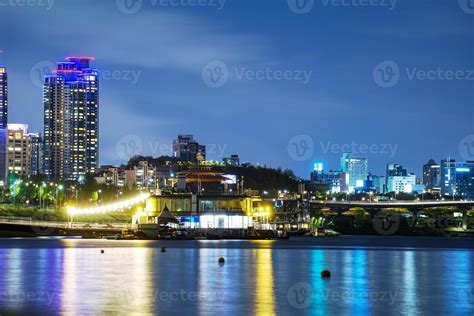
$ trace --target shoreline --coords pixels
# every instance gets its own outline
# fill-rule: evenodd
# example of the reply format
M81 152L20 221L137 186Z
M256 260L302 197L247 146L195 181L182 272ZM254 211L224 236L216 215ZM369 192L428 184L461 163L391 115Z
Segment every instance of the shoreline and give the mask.
M162 247L171 248L189 248L200 249L205 248L228 249L282 249L299 251L310 250L365 250L376 251L380 250L405 251L434 251L449 250L474 251L474 244L472 239L468 237L424 237L402 236L362 236L347 235L335 237L292 237L288 240L116 240L94 239L83 239L76 237L67 237L63 236L57 237L38 237L0 238L0 249L9 248L31 248L35 249L42 248L113 248L142 247L158 249Z

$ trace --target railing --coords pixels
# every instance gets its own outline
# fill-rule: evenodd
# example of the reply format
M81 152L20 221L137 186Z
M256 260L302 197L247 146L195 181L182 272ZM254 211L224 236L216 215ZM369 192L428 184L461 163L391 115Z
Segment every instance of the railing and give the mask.
M374 204L383 206L398 205L396 204L403 205L474 205L474 201L399 201L395 200L393 201L371 201L373 202L367 201L312 201L311 203L321 204L346 205L369 205Z
M48 227L70 229L88 229L115 230L128 228L129 224L124 223L102 224L97 223L77 222L69 222L47 221L42 221L34 220L30 218L22 217L0 217L0 223L6 224L21 225L29 226Z

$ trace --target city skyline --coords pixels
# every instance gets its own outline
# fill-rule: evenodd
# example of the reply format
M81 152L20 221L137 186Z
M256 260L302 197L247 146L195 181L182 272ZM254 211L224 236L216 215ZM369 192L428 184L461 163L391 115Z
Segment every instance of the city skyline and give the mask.
M100 29L81 46L63 35L58 28L43 26L25 33L19 21L30 19L41 24L54 11L63 13L78 7L77 0L66 3L57 2L51 9L6 7L5 26L11 30L1 44L3 51L0 62L9 70L10 122L29 124L32 131L42 131L42 94L36 80L51 64L69 54L83 54L97 57L94 66L102 71L101 90L101 164L119 164L125 161L116 147L128 136L138 137L142 144L142 155L165 155L158 148L165 143L169 149L176 134L193 134L204 144L209 144L217 149L207 151L208 159L220 161L231 154L239 154L242 160L274 167L290 168L306 179L315 161L324 161L326 166L335 169L342 151L349 151L369 159L368 171L382 175L387 163L400 163L420 177L423 164L432 158L438 161L449 156L459 161L467 161L460 149L465 138L473 134L474 118L472 114L472 82L466 76L465 80L423 80L419 71L452 71L473 69L472 44L466 31L472 24L472 16L463 11L458 4L432 1L431 6L398 1L393 9L378 7L361 8L328 6L315 8L306 14L295 14L284 0L270 8L264 4L252 4L253 13L247 12L248 2L227 2L224 8L155 7L145 2L138 12L128 15L114 1L94 6L89 24L80 23L78 36L95 26L99 15L106 14L111 26ZM387 60L395 62L401 73L399 82L392 87L382 87L373 79L377 66ZM245 36L245 25L239 24L240 32L221 24L233 14L250 19L260 13L267 18L259 32L253 30L252 36ZM324 25L347 28L360 13L372 18L374 22L364 22L335 41L330 40L331 28L320 28ZM345 62L339 41L352 43L356 40L368 45L369 50L354 49L352 62ZM205 80L206 70L227 69L228 77L221 87L214 87ZM313 142L312 155L295 158L290 143L308 139ZM308 24L307 36L316 39L314 43L304 43L291 37L292 30L302 24ZM422 11L425 17L423 28L431 31L414 36L409 33L421 25L416 15ZM22 51L22 44L17 38L31 38L30 46L38 43L36 52ZM141 42L132 40L134 31L150 34L155 41ZM210 28L206 36L200 36L183 22ZM288 81L267 80L276 76L275 71L290 71ZM285 28L273 31L278 15L285 15ZM391 30L394 34L387 39L383 19L395 24ZM448 27L438 27L437 18L441 15L449 20ZM397 41L412 50L409 55L395 48ZM114 35L121 32L129 45L123 47ZM325 49L317 48L317 38L327 39ZM50 45L38 45L47 38L61 38ZM110 48L99 44L107 36L112 36ZM284 63L285 56L300 57L292 64ZM328 24L341 11L345 17L337 19L338 24ZM77 22L85 13L78 12L72 20ZM217 35L218 41L211 40L210 34ZM409 23L395 23L405 18ZM180 58L173 53L179 48ZM146 21L149 28L140 26ZM377 32L370 27L379 26Z

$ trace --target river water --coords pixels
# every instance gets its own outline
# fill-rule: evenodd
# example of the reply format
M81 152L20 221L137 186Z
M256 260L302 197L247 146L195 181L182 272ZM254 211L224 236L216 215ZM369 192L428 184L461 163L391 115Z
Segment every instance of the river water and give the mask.
M300 238L278 241L117 241L62 239L0 239L0 314L99 314L135 314L270 315L274 314L293 315L400 315L474 315L474 239L403 237L366 237L344 236L332 238ZM328 268L333 275L328 279L322 279L319 272ZM225 264L217 263L220 257L225 258ZM166 252L161 252L161 247L166 247Z

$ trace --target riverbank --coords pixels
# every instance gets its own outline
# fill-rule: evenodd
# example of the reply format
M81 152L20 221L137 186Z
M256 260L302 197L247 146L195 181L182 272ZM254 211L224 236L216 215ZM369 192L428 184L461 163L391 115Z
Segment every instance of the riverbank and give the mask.
M340 236L338 237L291 237L287 240L184 240L180 241L176 240L115 240L93 239L83 239L71 237L16 238L0 239L0 249L6 248L10 249L19 247L34 248L98 248L102 249L111 248L144 247L160 249L165 246L167 249L196 248L229 249L287 249L291 250L320 249L363 250L407 250L424 249L428 250L461 249L474 251L474 238L444 237L415 237L393 236Z

